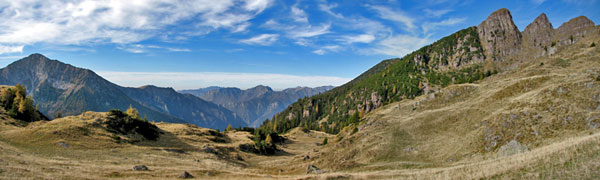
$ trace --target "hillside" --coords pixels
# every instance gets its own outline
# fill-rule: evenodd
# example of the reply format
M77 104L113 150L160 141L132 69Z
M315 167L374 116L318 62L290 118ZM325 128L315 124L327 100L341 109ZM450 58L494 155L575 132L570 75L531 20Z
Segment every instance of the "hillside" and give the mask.
M322 93L332 89L332 86L325 86L312 88L304 87L289 88L281 91L275 91L267 86L256 86L256 87L244 90L237 88L229 88L211 87L193 90L181 90L180 93L192 94L205 100L222 106L232 111L246 121L249 126L254 127L260 125L263 121L272 117L277 113L283 110L289 105L301 98L308 97Z
M146 89L125 88L109 82L90 70L75 67L56 60L51 60L40 54L33 54L27 57L9 64L7 67L0 69L0 84L11 85L21 84L25 86L42 113L49 117L55 117L59 112L63 115L77 115L86 111L97 111L104 112L114 109L126 110L130 105L139 110L140 114L147 116L149 120L178 123L193 123L200 126L223 129L229 124L246 124L227 110L197 98L187 96L171 91L153 91L154 93L143 93ZM169 98L168 103L156 99L155 97ZM180 110L175 112L168 111L169 106L173 106L173 110ZM200 107L210 107L212 108L190 109Z
M508 9L501 9L494 12L478 26L466 28L422 48L399 59L392 59L383 61L348 83L322 94L301 100L291 105L283 111L261 125L262 129L281 133L300 126L311 129L333 133L337 133L343 128L356 123L368 113L382 106L405 99L412 99L420 95L434 93L440 89L452 84L472 83L497 73L517 68L526 60L533 58L547 57L595 34L598 28L590 20L583 16L575 18L554 29L544 14L539 17L521 33L515 25Z

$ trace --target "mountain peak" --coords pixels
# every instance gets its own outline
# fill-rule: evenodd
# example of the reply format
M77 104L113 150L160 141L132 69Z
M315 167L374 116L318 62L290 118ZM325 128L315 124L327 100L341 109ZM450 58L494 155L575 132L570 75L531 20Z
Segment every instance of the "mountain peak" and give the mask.
M557 30L559 33L563 33L569 31L576 31L583 28L596 26L595 25L594 22L589 19L585 16L580 16L569 20L569 21L562 24Z
M503 57L514 53L518 51L518 47L521 43L521 34L520 32L512 20L512 16L509 10L505 8L503 8L494 12L485 20L477 26L479 36L481 40L482 45L486 50L486 56L491 58L494 60L498 60Z
M548 19L545 13L542 13L530 24L527 26L523 32L525 38L523 38L528 40L529 45L540 48L544 46L547 46L552 41L554 34L554 29L552 25Z
M248 90L263 91L273 91L269 86L259 85L258 86L248 89Z

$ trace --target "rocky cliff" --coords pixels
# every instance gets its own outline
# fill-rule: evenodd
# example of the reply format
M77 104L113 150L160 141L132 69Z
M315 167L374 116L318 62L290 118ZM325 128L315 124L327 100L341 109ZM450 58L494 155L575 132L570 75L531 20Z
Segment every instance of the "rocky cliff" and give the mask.
M480 40L485 51L486 56L491 59L496 61L501 60L505 57L519 52L522 39L522 35L512 20L512 15L507 9L503 8L494 12L485 20L480 24L477 27Z

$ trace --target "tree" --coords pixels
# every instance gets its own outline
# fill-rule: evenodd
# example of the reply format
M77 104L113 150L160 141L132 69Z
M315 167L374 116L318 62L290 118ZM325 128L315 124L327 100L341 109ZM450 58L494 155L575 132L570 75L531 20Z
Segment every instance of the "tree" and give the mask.
M269 135L267 134L265 141L266 144L267 142L267 145L272 145L273 143L273 139L272 141L271 135Z
M138 113L137 109L133 108L131 104L130 107L126 110L126 114L130 116L131 118L136 119L140 119L139 112Z
M227 129L226 127L225 131L231 131L232 129L232 128L231 124L228 124Z
M62 113L60 111L56 114L55 119L62 118Z

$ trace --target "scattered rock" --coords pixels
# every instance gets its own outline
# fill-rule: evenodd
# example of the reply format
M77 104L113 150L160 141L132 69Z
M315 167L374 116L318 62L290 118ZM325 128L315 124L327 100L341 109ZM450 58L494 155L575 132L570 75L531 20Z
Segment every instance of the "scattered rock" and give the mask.
M136 166L135 166L132 168L134 172L135 171L147 171L149 170L147 166L143 165L138 165Z
M504 145L499 148L497 154L500 156L508 156L525 152L529 150L527 146L523 145L515 140L511 140L510 142Z
M194 178L194 176L193 176L189 173L187 171L183 171L185 172L180 173L178 177L179 178L186 179L190 178Z
M213 148L207 145L205 145L202 147L202 151L207 152L205 153L218 154L216 150Z
M310 173L319 174L324 173L325 171L320 169L313 165L308 165L307 170L307 174L312 174Z
M310 159L310 157L311 156L307 155L305 156L304 156L303 160L305 161Z
M64 142L59 142L58 145L65 148L70 148L70 145Z

